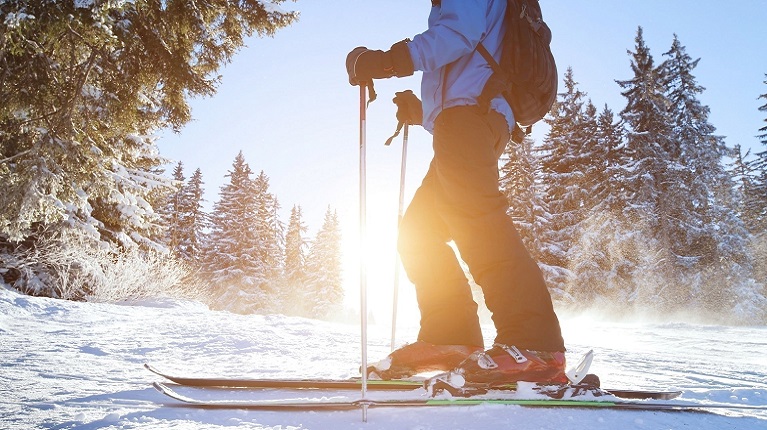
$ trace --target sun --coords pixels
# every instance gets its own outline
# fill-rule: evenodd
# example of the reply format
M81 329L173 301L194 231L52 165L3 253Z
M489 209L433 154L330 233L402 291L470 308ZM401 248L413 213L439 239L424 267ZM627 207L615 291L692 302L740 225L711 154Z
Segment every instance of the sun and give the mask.
M393 318L393 304L395 285L395 272L399 271L398 282L397 325L415 325L420 317L415 297L414 288L407 278L396 251L398 215L398 208L396 191L371 188L367 200L365 238L360 241L359 213L357 209L354 220L348 218L343 227L343 236L344 282L348 306L357 310L360 306L360 263L364 258L367 277L367 304L371 323L382 326L390 326ZM361 248L363 241L365 246Z

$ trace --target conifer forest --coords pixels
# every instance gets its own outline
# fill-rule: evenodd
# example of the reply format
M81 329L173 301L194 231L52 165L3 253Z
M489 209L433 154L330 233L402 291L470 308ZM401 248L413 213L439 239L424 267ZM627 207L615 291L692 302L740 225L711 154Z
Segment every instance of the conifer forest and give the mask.
M241 151L233 161L215 200L206 211L204 168L163 158L154 137L162 129L178 130L191 120L189 98L215 95L221 67L232 60L248 36L269 36L297 20L296 14L267 7L257 0L176 2L90 2L91 7L78 7L78 2L34 2L7 0L0 5L0 283L28 294L74 300L107 301L162 295L200 299L214 308L243 313L281 313L320 318L339 312L344 299L340 218L330 204L315 236L310 238L300 204L291 207L289 219L282 219L278 196L270 191L269 165L253 170ZM508 146L499 163L501 186L510 203L510 213L527 246L543 270L556 305L566 309L601 308L616 315L648 309L668 315L690 313L716 321L750 325L767 323L767 72L760 100L764 123L746 124L760 140L763 150L749 154L719 135L709 118L710 108L699 100L705 88L695 77L698 61L675 35L667 49L652 53L639 26L629 52L630 68L612 83L626 100L622 106L595 106L577 80L579 71L560 64L560 93L546 121L544 136Z

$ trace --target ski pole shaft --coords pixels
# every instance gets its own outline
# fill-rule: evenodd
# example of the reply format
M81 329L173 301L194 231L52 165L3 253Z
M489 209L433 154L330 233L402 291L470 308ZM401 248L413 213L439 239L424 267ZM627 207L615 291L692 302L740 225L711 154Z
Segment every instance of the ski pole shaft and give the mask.
M367 366L367 273L366 230L366 85L360 84L360 125L359 148L360 160L359 164L360 188L359 204L360 220L360 297L361 329L361 367L362 373L361 396L366 400L368 375ZM367 407L362 407L362 416L363 422L367 422Z
M409 122L405 122L403 133L403 143L401 163L399 197L397 227L399 228L404 212L404 193L406 170ZM396 244L395 246L395 258L393 301L392 318L391 345L392 352L395 348L396 332L397 323L400 268Z

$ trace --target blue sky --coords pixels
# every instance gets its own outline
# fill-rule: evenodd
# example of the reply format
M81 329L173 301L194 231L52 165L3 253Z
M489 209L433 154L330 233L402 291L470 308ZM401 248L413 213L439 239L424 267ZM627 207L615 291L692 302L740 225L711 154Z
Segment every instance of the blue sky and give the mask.
M221 71L222 79L217 96L191 101L194 120L178 134L162 133L159 142L162 155L184 163L187 177L198 167L202 170L209 206L214 202L237 153L241 150L254 172L264 171L270 178L270 190L279 198L285 223L294 204L302 206L311 237L316 232L328 207L337 210L342 222L350 270L356 257L359 180L359 91L348 85L344 62L347 53L357 45L381 50L425 30L431 2L424 0L345 0L323 1L302 0L280 4L283 10L299 10L300 20L269 38L255 38ZM757 152L763 150L755 136L767 116L757 108L766 102L757 98L766 92L767 54L767 0L712 1L708 0L589 0L583 1L541 0L544 16L553 31L552 48L562 75L571 65L580 87L600 110L606 104L617 114L626 104L615 81L632 78L628 50L633 50L638 25L644 28L644 37L657 64L670 47L675 32L691 57L702 58L694 74L706 90L699 99L711 108L710 120L731 147L738 144ZM420 76L376 82L379 99L370 105L367 124L368 229L371 244L371 289L390 290L399 182L401 137L390 148L382 145L396 128L395 109L391 102L394 92L412 88L418 95ZM406 189L406 202L420 182L431 156L431 136L416 126L410 132ZM356 283L356 273L346 273L347 282ZM546 129L538 126L538 136Z

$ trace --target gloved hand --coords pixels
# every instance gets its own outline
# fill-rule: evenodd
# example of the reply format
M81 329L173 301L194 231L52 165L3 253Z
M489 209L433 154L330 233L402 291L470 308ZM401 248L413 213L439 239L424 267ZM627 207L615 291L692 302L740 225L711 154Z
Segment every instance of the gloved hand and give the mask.
M412 125L421 125L423 120L423 114L422 103L411 90L407 90L400 92L396 92L393 101L397 106L397 111L396 116L399 123L408 123Z
M414 66L407 45L408 39L393 44L389 51L374 50L370 50L365 47L358 47L354 49L347 55L346 64L350 84L354 86L364 83L369 83L374 79L389 78L393 76L401 77L413 75L414 71Z

